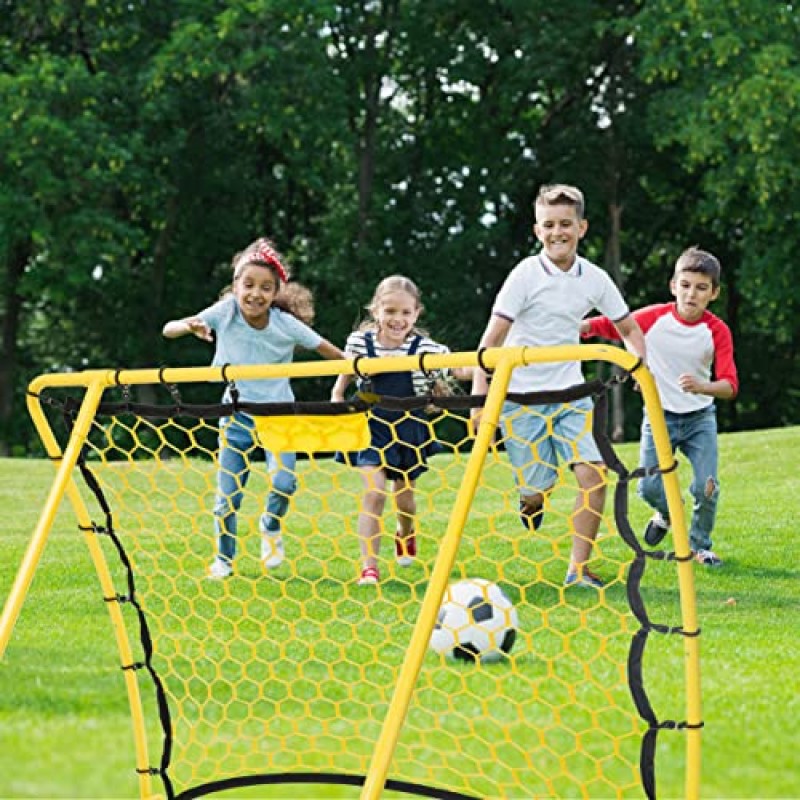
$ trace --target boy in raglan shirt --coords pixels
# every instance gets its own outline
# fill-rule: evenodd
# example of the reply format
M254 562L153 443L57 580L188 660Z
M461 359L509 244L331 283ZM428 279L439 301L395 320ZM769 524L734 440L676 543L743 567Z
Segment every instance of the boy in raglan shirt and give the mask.
M694 500L689 535L691 546L699 563L711 567L721 566L722 562L712 549L712 535L719 497L717 425L715 399L733 399L739 390L731 332L722 320L706 309L719 296L721 267L718 258L693 246L683 252L677 261L670 286L676 302L648 306L632 313L645 335L649 366L659 390L672 449L684 452L691 465L694 476L689 490ZM668 510L661 474L645 476L639 483L639 495L656 511L645 529L644 538L648 545L657 546L669 530ZM651 426L645 410L641 431L640 462L643 468L657 467L658 461ZM596 336L614 340L620 338L612 322L603 316L584 320L580 328L584 337Z

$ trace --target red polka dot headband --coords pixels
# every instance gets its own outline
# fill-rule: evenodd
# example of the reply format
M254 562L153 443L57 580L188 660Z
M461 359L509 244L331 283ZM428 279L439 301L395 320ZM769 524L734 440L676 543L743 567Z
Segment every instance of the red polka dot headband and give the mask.
M237 267L237 273L240 266L245 264L260 263L268 264L274 268L280 280L284 283L288 283L288 274L280 259L276 250L270 245L266 243L259 243L240 261Z

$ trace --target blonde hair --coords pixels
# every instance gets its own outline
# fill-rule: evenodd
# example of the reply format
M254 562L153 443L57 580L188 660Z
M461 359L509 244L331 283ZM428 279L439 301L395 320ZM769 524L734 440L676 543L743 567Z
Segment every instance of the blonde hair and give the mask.
M377 330L376 318L382 298L393 292L405 292L414 298L416 306L420 313L425 310L421 300L421 292L415 283L405 276L399 275L393 275L384 279L378 284L370 301L365 307L369 314L369 318L363 321L358 330ZM412 333L420 335L428 335L423 329L414 326Z
M585 211L585 203L583 193L576 187L565 184L541 185L534 204L534 211L537 206L548 206L565 205L574 207L578 218L583 220Z
M271 240L265 237L260 237L234 256L231 263L234 284L239 278L244 267L251 265L260 266L270 270L279 287L271 305L291 314L308 325L312 325L315 315L313 294L307 287L291 279L291 269L284 258L275 247Z

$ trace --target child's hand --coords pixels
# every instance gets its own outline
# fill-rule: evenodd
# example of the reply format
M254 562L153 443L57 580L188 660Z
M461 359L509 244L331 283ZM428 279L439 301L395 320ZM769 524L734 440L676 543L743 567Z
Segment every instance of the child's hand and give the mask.
M473 436L477 436L478 431L482 418L483 408L474 408L470 410L470 417L468 427L468 433Z
M212 331L206 323L199 317L191 317L185 319L185 323L190 333L203 340L213 342L213 338Z
M696 393L703 393L705 388L704 383L691 374L684 373L679 376L678 381L680 387L683 392L695 394Z

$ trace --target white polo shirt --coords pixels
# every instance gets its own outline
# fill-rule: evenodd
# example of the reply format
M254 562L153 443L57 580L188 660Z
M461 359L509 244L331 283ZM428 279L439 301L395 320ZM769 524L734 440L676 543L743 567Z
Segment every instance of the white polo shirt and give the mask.
M571 269L565 272L555 266L544 253L524 259L514 267L497 295L492 313L512 322L505 345L537 347L580 344L580 323L589 311L596 309L617 323L629 314L629 309L619 290L606 272L582 257L577 257ZM571 361L533 364L515 369L509 387L510 392L524 392L561 389L584 381L580 362Z

